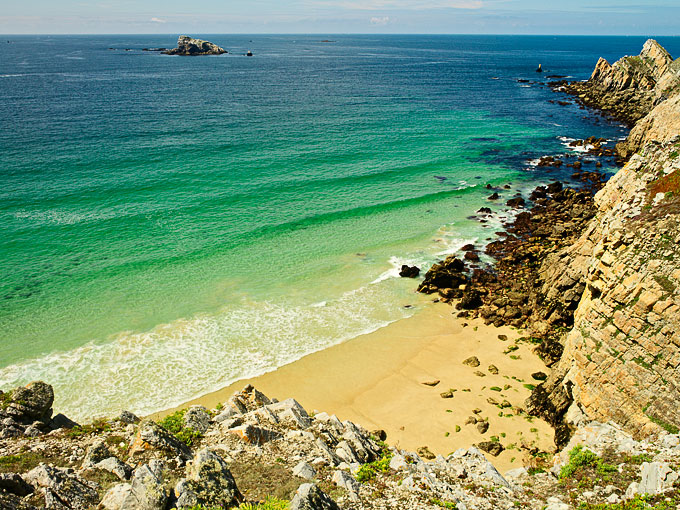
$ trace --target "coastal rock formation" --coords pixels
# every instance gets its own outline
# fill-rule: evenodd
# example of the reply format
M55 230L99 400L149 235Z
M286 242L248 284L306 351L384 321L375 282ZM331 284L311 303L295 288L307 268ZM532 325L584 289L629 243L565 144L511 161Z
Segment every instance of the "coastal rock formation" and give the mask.
M673 60L669 53L653 39L649 39L644 45L640 55L623 57L611 66L603 57L598 62L589 80L585 82L554 83L567 92L578 97L579 101L586 105L601 109L631 125L646 115L657 105L680 91L680 60Z
M552 271L565 275L584 289L574 314L574 326L564 340L564 355L544 385L554 406L566 413L565 404L574 405L573 414L603 421L614 420L628 430L644 436L659 428L657 424L673 427L680 425L680 390L680 359L678 355L680 323L680 269L676 263L680 254L680 227L677 216L680 209L678 181L680 137L669 142L649 144L620 170L595 197L597 216L576 243L543 264L552 266Z
M178 37L177 47L173 49L162 51L163 54L170 55L190 56L211 55L220 55L228 52L221 47L205 40L195 39L185 35L182 35Z
M528 404L529 410L546 418L556 427L558 443L567 441L571 430L586 420L612 420L639 436L652 434L661 428L675 432L680 424L680 362L679 353L680 271L677 262L680 252L680 226L677 219L680 208L680 97L678 85L678 65L656 42L649 40L640 57L620 60L636 66L636 71L621 75L626 68L623 64L609 68L600 61L590 82L601 85L613 94L623 91L638 99L618 105L623 109L628 108L631 120L653 104L657 105L634 126L627 140L618 146L618 151L630 161L594 197L595 215L575 242L544 258L539 269L543 294L550 300L573 292L573 325L560 341L565 350L548 379L536 388Z

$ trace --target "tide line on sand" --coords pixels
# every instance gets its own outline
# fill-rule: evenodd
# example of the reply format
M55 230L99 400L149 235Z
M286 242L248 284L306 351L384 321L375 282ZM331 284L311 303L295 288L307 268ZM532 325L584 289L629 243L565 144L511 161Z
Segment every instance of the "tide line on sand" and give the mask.
M514 343L521 333L511 328L487 326L480 321L464 321L453 316L451 306L433 303L412 317L395 322L377 331L312 354L264 375L236 382L222 389L189 402L182 407L198 404L213 408L247 384L252 384L270 397L297 399L309 412L324 411L357 422L369 430L382 429L387 432L389 443L412 451L426 445L433 453L447 455L458 448L490 440L499 441L507 448L493 461L501 470L521 466L528 448L552 449L553 431L546 422L517 412L522 408L533 383L532 374L547 369L527 343ZM476 424L465 424L471 416L488 421L488 430L482 434ZM477 367L465 365L463 361L474 356L480 361ZM501 407L504 400L513 407ZM448 391L453 397L442 398ZM169 414L169 410L152 417ZM440 381L434 386L423 384Z

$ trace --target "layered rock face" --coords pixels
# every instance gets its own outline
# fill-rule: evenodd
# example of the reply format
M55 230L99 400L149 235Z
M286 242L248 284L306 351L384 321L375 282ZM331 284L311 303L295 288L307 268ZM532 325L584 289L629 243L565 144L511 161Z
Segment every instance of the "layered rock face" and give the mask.
M529 410L549 418L558 428L558 435L566 440L569 430L589 419L615 421L634 434L645 436L660 429L675 430L680 424L680 277L680 223L680 95L678 85L678 64L653 40L646 43L640 58L626 57L611 67L601 59L587 86L592 90L606 91L603 107L613 98L635 97L635 101L618 104L632 119L650 105L657 104L635 126L619 150L629 161L595 196L596 214L578 240L543 260L539 271L542 293L549 300L573 289L582 290L574 315L574 324L563 340L564 352L548 380L537 388L528 403Z
M636 154L596 196L597 215L576 243L543 263L543 272L562 276L545 281L544 289L548 295L560 291L560 280L566 278L585 289L574 315L574 328L565 336L563 356L542 388L550 395L550 403L543 413L566 414L567 421L577 424L584 414L591 419L616 421L632 432L644 435L657 429L657 424L680 425L680 413L677 405L680 400L680 294L680 268L677 263L680 252L680 227L677 216L680 200L676 186L680 179L680 158L672 156L680 151L680 137L664 144L649 144L640 154ZM540 395L534 395L534 407L541 408Z
M220 55L228 52L225 49L205 40L195 39L185 35L181 35L178 39L177 48L161 52L168 55L194 56L205 55Z
M625 56L611 66L605 59L600 58L590 79L586 82L569 83L564 86L566 91L577 96L586 105L599 108L632 125L647 114L657 105L680 90L680 60L673 61L671 55L653 39L646 42L639 56Z

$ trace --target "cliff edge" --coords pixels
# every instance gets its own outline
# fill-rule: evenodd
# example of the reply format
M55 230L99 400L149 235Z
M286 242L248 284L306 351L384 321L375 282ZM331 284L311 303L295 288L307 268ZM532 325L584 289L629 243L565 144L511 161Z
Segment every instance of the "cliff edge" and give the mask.
M604 58L600 58L589 80L583 82L559 83L562 89L578 98L585 105L598 108L607 112L630 125L634 125L637 121L649 114L656 106L680 92L680 59L674 61L669 53L655 40L649 39L644 45L640 54L636 56L625 56L611 66Z
M535 390L527 405L530 410L572 430L590 420L614 421L636 436L643 437L662 429L677 433L680 417L680 261L680 97L678 73L679 63L654 41L649 39L639 57L625 57L612 66L601 58L589 81L565 87L584 98L603 109L613 108L623 118L638 119L626 140L616 149L630 161L594 196L595 214L577 241L544 259L539 270L542 294L548 298L579 288L580 298L574 312L574 325L561 340L564 350L550 377ZM566 288L563 281L565 274L570 277Z

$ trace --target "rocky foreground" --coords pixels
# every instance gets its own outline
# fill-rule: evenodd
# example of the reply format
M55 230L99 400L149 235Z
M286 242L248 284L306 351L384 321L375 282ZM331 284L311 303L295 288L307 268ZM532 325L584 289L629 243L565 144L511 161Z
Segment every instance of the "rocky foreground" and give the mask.
M666 433L637 442L615 425L592 423L579 430L563 453L550 458L538 455L532 465L500 474L478 448L461 449L445 457L432 455L425 447L415 454L381 442L382 431L367 432L361 426L324 413L310 415L293 398L278 403L249 386L212 411L196 405L155 422L123 411L116 419L98 420L84 427L69 421L56 422L51 418L52 388L39 382L3 395L0 453L0 509L52 509L163 510L177 508L205 509L214 508L321 510L346 509L497 509L522 508L560 510L571 508L613 508L620 500L666 505L680 503L677 483L680 436Z

